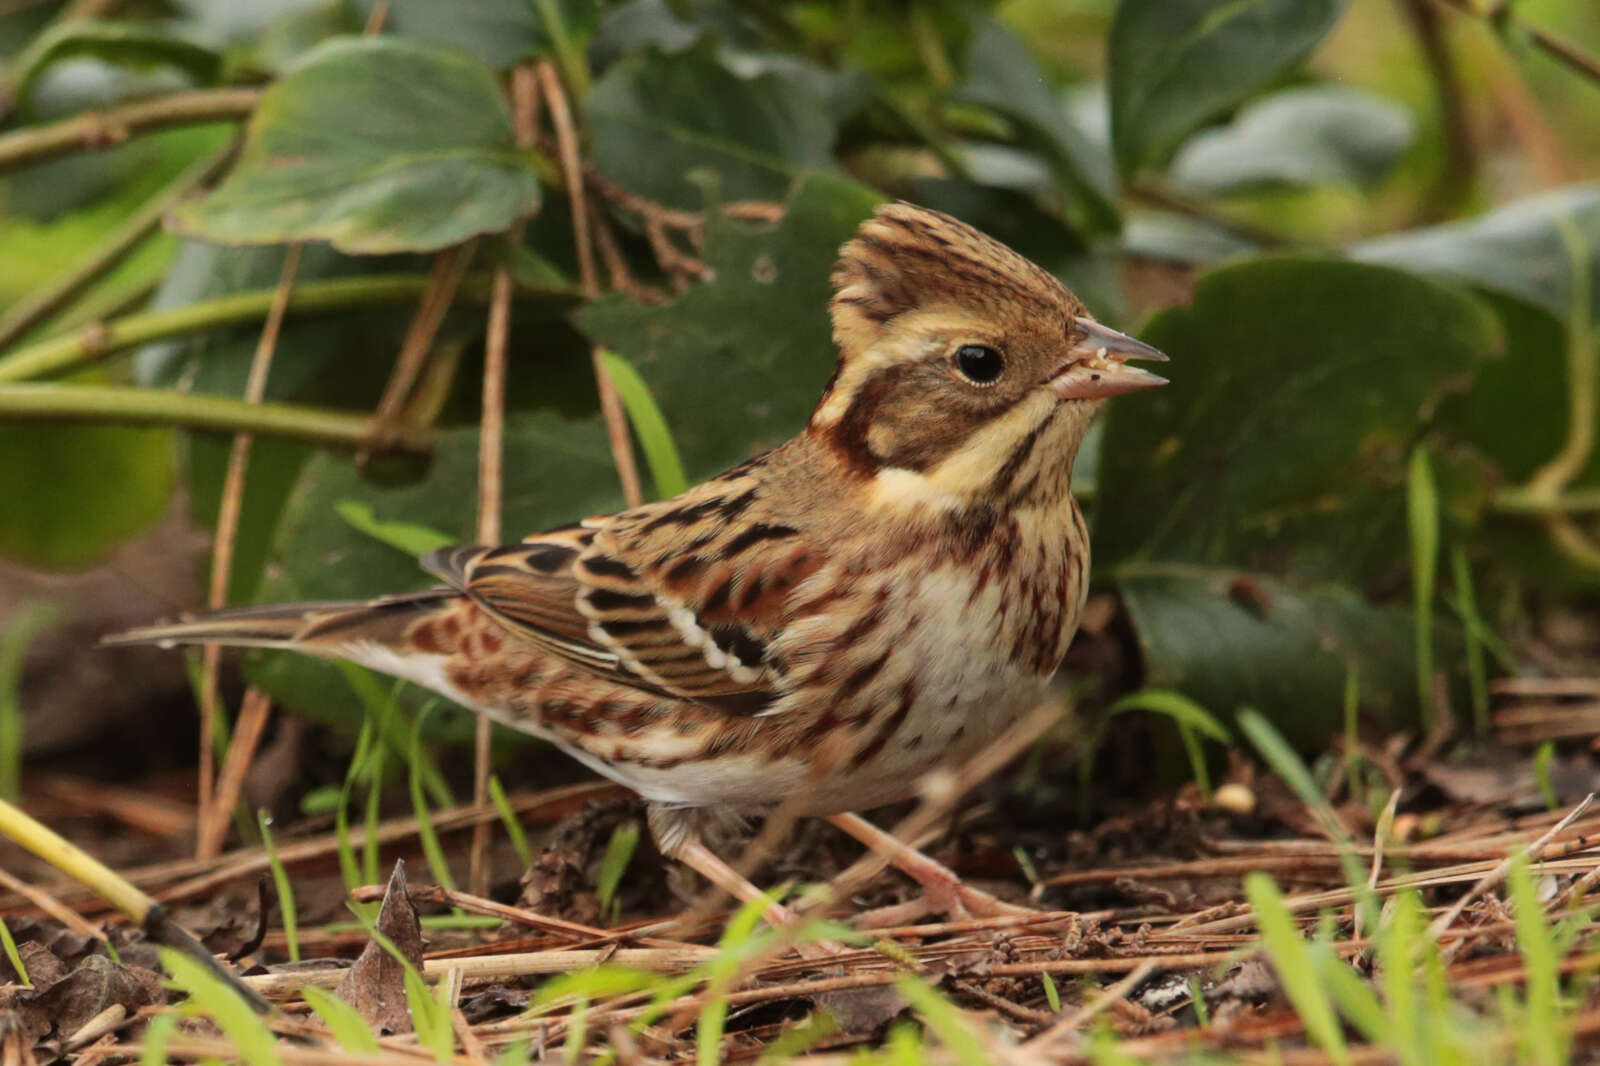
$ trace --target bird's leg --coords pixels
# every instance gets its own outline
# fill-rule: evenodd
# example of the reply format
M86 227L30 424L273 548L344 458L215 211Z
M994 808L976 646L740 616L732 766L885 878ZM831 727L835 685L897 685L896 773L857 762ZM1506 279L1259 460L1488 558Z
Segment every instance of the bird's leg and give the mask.
M658 847L665 857L681 862L739 901L747 903L760 899L765 902L763 919L775 929L798 929L799 919L790 908L772 901L757 887L713 852L701 839L700 829L706 826L707 812L690 809L677 809L652 803L647 809L647 819ZM802 958L821 959L846 953L844 947L828 942L816 943L796 943L795 950Z
M793 924L798 920L793 911L781 904L767 899L765 893L727 864L713 852L696 836L689 836L678 845L670 857L685 864L734 898L745 904L758 899L767 900L763 915L766 922L777 929Z
M929 914L940 913L958 921L970 918L1028 915L1038 913L1027 908L1006 903L990 894L964 884L955 872L853 812L827 816L827 821L870 848L921 885L924 891L922 898L905 904L877 909L859 917L856 925L868 928L908 924Z

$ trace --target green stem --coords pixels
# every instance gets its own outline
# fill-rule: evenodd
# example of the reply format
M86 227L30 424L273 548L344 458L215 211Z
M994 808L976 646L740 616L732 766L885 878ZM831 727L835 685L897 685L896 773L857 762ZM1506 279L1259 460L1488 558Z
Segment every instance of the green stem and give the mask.
M263 90L253 88L227 88L178 93L104 110L85 112L57 122L21 129L0 137L0 173L73 152L114 147L136 134L177 126L225 121L242 121L253 113Z
M1491 505L1496 510L1509 513L1533 513L1542 514L1551 512L1572 513L1600 512L1600 489L1581 489L1565 491L1553 498L1525 487L1514 487L1501 490L1492 497Z
M557 0L532 0L551 39L569 94L575 102L580 101L586 96L591 80L585 51L571 37L562 17Z
M269 403L254 404L239 399L124 386L25 384L0 386L0 420L87 421L181 426L196 429L252 433L347 447L425 451L431 446L432 431L416 426L379 424L369 416L297 405Z
M234 293L168 310L146 312L91 326L71 334L54 337L0 357L0 384L52 376L140 344L222 326L260 320L265 316L275 296L276 287ZM308 282L296 287L289 303L291 313L405 303L417 298L429 280L422 275L380 275Z
M53 314L83 289L111 270L158 228L166 214L187 195L219 173L233 156L238 145L230 143L225 149L190 166L159 194L151 199L57 283L34 293L10 308L0 318L0 350Z
M1567 41L1528 23L1507 9L1508 5L1492 5L1489 11L1480 10L1468 0L1438 0L1438 2L1466 15L1484 20L1497 29L1507 27L1524 36L1534 45L1578 75L1600 87L1600 60L1582 51Z

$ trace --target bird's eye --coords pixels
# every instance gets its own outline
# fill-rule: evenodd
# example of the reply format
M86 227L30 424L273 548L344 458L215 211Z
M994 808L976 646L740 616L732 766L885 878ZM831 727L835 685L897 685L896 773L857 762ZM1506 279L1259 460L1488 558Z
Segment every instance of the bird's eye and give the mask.
M959 347L954 358L957 369L970 382L980 385L991 385L998 379L1004 368L1004 360L998 349L985 345L970 344Z

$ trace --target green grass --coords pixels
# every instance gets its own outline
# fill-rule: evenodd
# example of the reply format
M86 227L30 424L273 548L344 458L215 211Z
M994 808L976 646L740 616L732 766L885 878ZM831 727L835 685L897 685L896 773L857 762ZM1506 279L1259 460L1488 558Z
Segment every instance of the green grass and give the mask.
M59 612L52 606L43 603L26 605L14 613L11 620L0 634L0 798L15 802L20 799L24 725L24 718L21 700L21 675L24 656L34 639L58 617Z
M257 823L269 864L279 904L290 962L298 963L301 957L298 935L298 922L296 902L291 880L279 858L271 832L271 818L267 809L263 808L257 812Z

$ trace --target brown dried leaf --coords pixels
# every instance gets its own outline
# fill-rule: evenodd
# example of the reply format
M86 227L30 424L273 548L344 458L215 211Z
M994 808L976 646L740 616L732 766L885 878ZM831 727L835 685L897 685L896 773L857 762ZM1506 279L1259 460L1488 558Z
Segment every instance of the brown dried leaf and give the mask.
M375 940L371 940L336 990L336 994L356 1009L367 1023L381 1034L410 1033L412 1025L406 998L403 965ZM381 906L376 926L419 972L422 966L423 942L418 914L408 895L403 861L397 861Z
M96 955L88 958L65 977L34 997L30 1005L55 1025L57 1033L69 1034L112 1005L119 1004L132 1016L139 1008L165 1001L161 977L151 970L115 962L104 956Z

